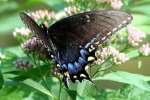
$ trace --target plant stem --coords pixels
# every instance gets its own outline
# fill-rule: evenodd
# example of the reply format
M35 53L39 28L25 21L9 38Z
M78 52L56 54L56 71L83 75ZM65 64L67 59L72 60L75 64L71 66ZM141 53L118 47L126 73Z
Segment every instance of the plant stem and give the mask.
M59 79L59 100L61 100L61 95L62 83L60 79L61 78L57 78Z

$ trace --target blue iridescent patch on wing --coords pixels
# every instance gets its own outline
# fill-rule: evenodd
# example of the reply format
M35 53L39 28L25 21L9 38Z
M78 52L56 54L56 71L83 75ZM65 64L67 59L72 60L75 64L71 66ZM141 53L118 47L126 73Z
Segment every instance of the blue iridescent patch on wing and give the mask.
M82 66L86 65L88 63L84 58L80 57L79 57L78 61L81 65Z
M81 49L80 52L81 57L85 59L86 59L86 58L89 54L89 52L87 50L83 49Z
M82 67L80 63L76 62L75 61L74 66L75 68L78 72L82 70Z
M76 74L77 71L72 63L68 63L68 70L69 74Z

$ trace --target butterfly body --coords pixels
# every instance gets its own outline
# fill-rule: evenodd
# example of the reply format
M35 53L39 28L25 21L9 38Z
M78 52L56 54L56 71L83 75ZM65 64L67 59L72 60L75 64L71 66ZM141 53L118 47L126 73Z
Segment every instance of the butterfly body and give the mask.
M100 44L104 43L109 36L114 32L115 32L125 26L131 22L132 18L130 15L124 12L111 10L102 10L98 11L92 11L81 13L62 19L59 21L55 23L48 28L44 28L37 25L33 19L25 13L21 13L21 17L24 23L39 37L40 37L43 42L43 44L47 46L50 50L50 52L53 56L55 58L53 58L56 62L57 66L60 70L63 76L63 80L66 86L67 86L68 77L70 78L72 82L76 82L74 81L77 80L81 81L84 79L91 80L88 74L85 70L85 68L91 61L88 59L92 58L96 59L95 56L95 51L97 50L97 46Z

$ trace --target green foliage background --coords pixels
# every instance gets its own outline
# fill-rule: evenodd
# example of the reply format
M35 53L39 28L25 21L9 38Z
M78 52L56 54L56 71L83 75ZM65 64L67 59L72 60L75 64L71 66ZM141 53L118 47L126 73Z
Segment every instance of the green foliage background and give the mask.
M147 76L139 74L135 74L124 71L111 71L110 73L103 75L99 74L92 79L96 81L96 85L95 85L88 81L84 81L81 83L77 82L76 84L71 84L68 90L64 87L59 78L57 78L48 73L52 72L51 71L52 62L48 62L37 64L40 62L35 62L30 56L30 58L23 52L19 46L18 42L13 42L17 40L15 40L12 35L12 31L17 27L24 26L20 19L18 13L22 11L29 10L33 10L41 8L46 8L53 11L57 12L62 11L65 7L70 6L62 0L1 0L0 3L0 45L1 47L0 52L5 55L4 59L0 58L1 63L0 64L0 100L60 100L118 100L150 100L150 87L149 83L150 79L150 76ZM146 33L150 34L150 0L123 0L124 5L122 9L123 10L132 14L134 19L132 23L134 25ZM100 8L111 9L110 5L105 3L98 4L93 0L76 0L76 3L70 5L75 5L80 6L82 10L93 9L102 9ZM19 70L13 65L13 61L18 58L23 58L32 61L35 67L27 71ZM124 83L118 88L113 89L106 87L102 89L101 82L102 80L106 80L118 82ZM135 59L141 57L143 57L135 50L128 53L128 55ZM150 38L148 34L147 41L150 41ZM150 70L150 65L143 65L148 66L148 70ZM150 61L150 57L146 57L149 61ZM141 62L143 61L138 61Z

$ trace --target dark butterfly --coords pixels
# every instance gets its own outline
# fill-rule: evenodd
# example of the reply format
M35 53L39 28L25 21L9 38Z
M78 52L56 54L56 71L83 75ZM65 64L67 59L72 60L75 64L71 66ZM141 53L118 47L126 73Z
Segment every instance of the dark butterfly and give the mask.
M85 66L91 62L87 59L90 57L94 57L96 60L95 56L95 52L97 48L98 44L101 44L106 41L107 38L114 32L115 32L130 23L132 19L132 16L124 12L111 10L101 10L99 11L91 11L78 14L62 19L54 24L48 28L47 28L43 25L39 26L32 18L25 13L21 13L20 15L22 20L28 27L30 29L42 40L44 45L46 45L50 52L56 62L57 66L60 70L63 76L63 81L66 87L68 87L67 83L69 77L72 82L76 80L82 81L84 79L91 80L88 74L85 70Z

